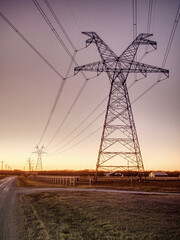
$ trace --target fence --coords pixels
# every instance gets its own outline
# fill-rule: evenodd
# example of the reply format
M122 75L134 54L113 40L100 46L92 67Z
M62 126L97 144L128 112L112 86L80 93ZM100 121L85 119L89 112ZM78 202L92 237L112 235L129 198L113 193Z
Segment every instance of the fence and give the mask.
M61 185L70 186L76 186L81 184L90 185L91 185L92 180L90 180L92 179L88 177L84 178L86 177L74 176L49 176L37 175L36 178L38 181L48 182L49 183Z

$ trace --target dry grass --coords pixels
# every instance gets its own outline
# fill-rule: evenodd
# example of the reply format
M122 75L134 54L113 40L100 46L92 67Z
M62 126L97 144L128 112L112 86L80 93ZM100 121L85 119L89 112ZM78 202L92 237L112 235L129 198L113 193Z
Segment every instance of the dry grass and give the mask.
M62 187L62 185L59 185L46 182L37 181L36 178L30 178L22 176L19 176L17 180L17 183L18 187L32 187L36 188L43 187L41 188L46 187Z
M132 182L130 177L129 179L117 180L116 179L103 181L103 180L93 184L95 185L93 186L104 188L113 188L121 190L126 190L145 191L166 192L180 192L180 180L150 180L144 181L132 180Z
M73 192L46 193L37 194L26 196L21 196L20 203L21 210L24 216L24 228L27 232L26 236L23 240L29 239L27 240L35 239L44 240L49 239L56 240L163 240L180 240L180 196L162 196L138 195L115 193L85 192Z

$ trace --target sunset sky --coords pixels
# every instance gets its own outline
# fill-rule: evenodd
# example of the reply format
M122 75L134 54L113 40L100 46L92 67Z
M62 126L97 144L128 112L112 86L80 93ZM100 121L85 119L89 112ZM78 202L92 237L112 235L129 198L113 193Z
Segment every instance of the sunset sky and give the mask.
M1 16L0 21L0 111L1 115L0 124L0 159L13 168L28 169L27 159L31 157L36 165L37 155L33 153L37 144L44 145L46 154L43 155L43 168L48 170L53 169L94 169L96 164L102 131L102 127L98 132L94 131L103 126L105 114L100 114L106 109L107 100L77 129L78 125L86 118L108 94L110 87L109 79L105 73L88 81L74 107L69 111L86 79L79 73L74 76L74 63L67 74L72 77L66 79L64 87L46 132L41 140L42 135L54 104L58 90L62 80L58 73L65 77L72 61L39 12L33 1L21 0L0 0L0 11L11 23L53 67L55 71L12 29ZM180 170L180 69L179 65L180 59L180 28L178 24L167 60L164 68L169 69L170 77L158 84L132 105L133 112L142 154L145 170ZM133 5L131 0L49 0L50 4L76 49L84 48L76 53L76 59L78 66L100 60L96 46L92 44L84 49L87 36L80 33L84 31L95 31L111 49L119 56L133 40ZM153 35L151 39L157 42L157 50L151 52L142 59L143 63L161 67L179 5L180 0L154 0L153 4L150 31ZM149 0L137 0L137 34L146 33L147 29ZM158 80L158 74L153 73L135 84L129 90L131 102L135 99L149 87ZM37 0L54 28L62 39L69 52L73 55L74 50L61 30L43 0ZM141 47L138 52L138 60L145 53L145 47ZM131 74L127 80L128 87L133 81L135 75ZM88 79L97 74L85 72ZM59 127L59 133L54 137Z

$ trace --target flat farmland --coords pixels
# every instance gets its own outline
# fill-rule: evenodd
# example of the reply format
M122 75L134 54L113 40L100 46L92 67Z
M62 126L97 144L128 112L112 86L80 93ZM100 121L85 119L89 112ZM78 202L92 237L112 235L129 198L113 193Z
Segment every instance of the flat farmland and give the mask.
M180 240L180 196L176 195L139 195L122 193L98 192L79 192L75 190L70 192L64 191L47 193L49 192L27 195L19 195L20 222L23 224L22 239L24 240L35 239L44 240L48 239L57 240L122 240L168 240Z

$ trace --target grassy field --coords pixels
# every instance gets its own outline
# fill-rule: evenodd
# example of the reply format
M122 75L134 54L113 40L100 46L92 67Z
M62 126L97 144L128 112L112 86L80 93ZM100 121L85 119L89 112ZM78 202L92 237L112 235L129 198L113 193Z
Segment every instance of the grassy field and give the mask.
M24 236L23 240L48 240L46 239L59 240L180 240L180 196L175 196L139 195L116 193L86 192L67 192L63 191L58 193L44 193L24 196L20 196L19 206L22 214Z

